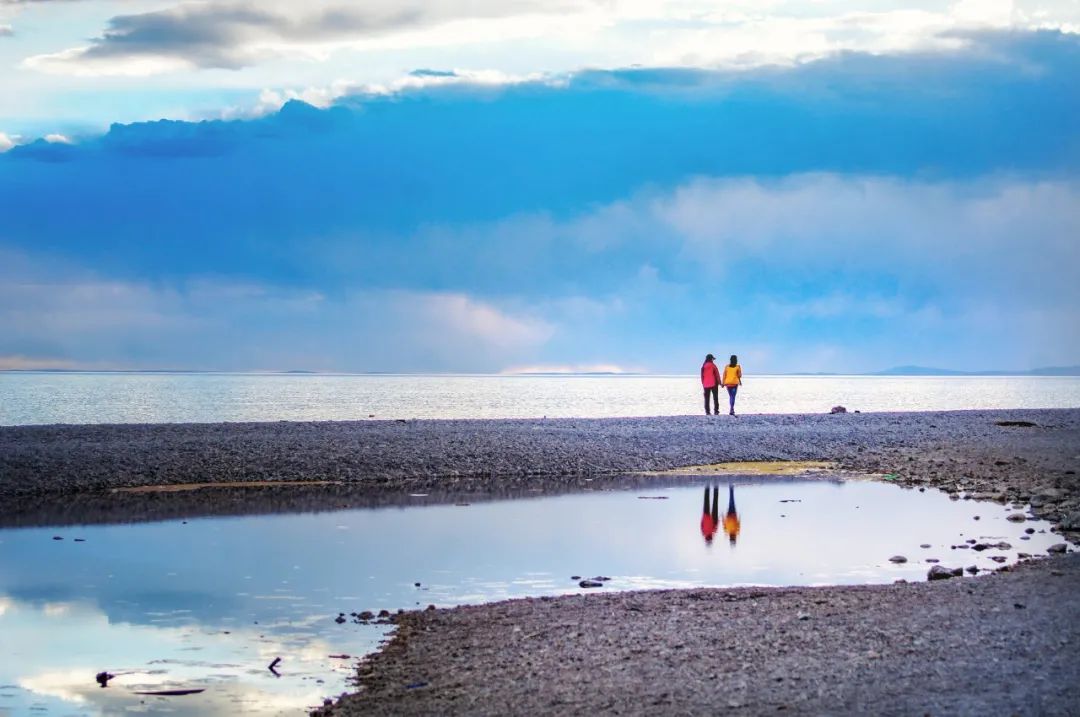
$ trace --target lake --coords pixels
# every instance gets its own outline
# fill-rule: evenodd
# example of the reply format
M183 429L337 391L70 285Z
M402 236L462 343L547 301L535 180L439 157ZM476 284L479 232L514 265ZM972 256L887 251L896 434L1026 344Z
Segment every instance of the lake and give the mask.
M954 499L934 489L923 492L878 482L735 477L680 484L463 504L430 504L426 494L411 495L413 506L258 516L205 518L133 524L0 529L0 714L103 717L141 711L177 715L299 715L348 688L357 660L384 639L391 626L362 619L362 614L479 603L500 599L644 589L765 585L865 584L925 580L931 565L992 571L1062 541L1043 520L1011 521L1007 516L1025 508ZM203 690L197 694L167 698L138 693L180 689ZM104 690L94 680L102 670L117 675ZM585 588L581 579L604 578Z
M696 376L591 376L236 374L190 373L79 373L0 372L0 425L67 423L95 423L354 420L359 419L593 417L681 415L703 412L701 390ZM736 407L742 413L826 413L834 404L861 411L902 411L1080 407L1080 377L882 377L860 376L746 376Z

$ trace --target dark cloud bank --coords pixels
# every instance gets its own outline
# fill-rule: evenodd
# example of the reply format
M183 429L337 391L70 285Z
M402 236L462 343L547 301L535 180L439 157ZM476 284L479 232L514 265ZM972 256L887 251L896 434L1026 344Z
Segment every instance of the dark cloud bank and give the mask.
M580 73L564 87L535 83L495 89L461 85L410 91L391 97L347 97L325 111L294 101L272 116L247 121L157 122L113 126L106 135L74 145L33 142L0 155L0 247L62 256L113 275L162 278L199 273L238 274L276 282L379 282L427 273L426 285L438 287L440 279L410 243L421 227L488 222L519 214L540 213L557 220L654 188L665 190L696 176L780 177L798 172L886 175L924 180L961 179L990 175L1073 177L1080 166L1080 139L1074 124L1080 113L1080 43L1075 36L1044 32L979 36L972 51L960 54L887 57L848 55L792 69L733 74L688 70L637 70ZM311 257L326 242L352 246L351 262L319 262ZM468 262L449 253L450 270L469 272Z

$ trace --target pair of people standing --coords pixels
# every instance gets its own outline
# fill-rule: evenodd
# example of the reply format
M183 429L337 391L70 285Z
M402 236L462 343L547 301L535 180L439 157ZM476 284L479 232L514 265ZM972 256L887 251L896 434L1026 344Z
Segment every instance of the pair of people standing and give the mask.
M711 353L706 356L701 369L701 380L704 391L705 414L710 416L710 395L712 399L712 412L719 416L719 402L718 398L719 386L724 386L728 392L729 400L729 415L735 415L735 401L738 388L742 383L742 371L736 355L731 355L729 364L724 366L722 373L715 363L715 358Z

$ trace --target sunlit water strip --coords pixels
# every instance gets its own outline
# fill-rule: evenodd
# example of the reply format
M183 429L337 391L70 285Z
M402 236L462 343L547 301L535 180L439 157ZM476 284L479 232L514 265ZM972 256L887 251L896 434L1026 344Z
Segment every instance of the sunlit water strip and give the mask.
M701 412L702 395L696 376L443 376L235 374L40 373L0 373L0 425L84 423L352 420L358 419L588 417L685 415ZM1080 377L842 377L755 376L748 372L737 398L739 410L745 413L825 413L835 404L862 411L900 411L1080 407Z

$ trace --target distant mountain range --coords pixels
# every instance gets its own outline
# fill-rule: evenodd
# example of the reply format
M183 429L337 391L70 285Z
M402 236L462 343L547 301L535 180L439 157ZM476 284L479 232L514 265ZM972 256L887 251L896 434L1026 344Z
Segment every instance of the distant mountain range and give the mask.
M1045 367L1022 371L994 370L972 371L964 371L908 365L866 374L876 376L1080 376L1080 365L1064 367Z
M842 375L889 376L1080 376L1080 365L1061 367L1046 367L1027 370L997 370L965 371L910 365L888 368L882 371L859 374L843 374L820 372L795 372L779 375L800 376L833 376ZM0 373L130 373L154 374L175 373L189 374L210 373L230 373L198 370L173 369L161 370L101 370L89 371L73 369L47 368L45 369L0 369ZM554 373L538 372L534 373L512 374L522 376L641 376L649 374L604 372ZM277 373L307 375L317 375L323 372L304 370L291 370L279 372L233 372L248 374ZM385 372L368 372L360 375L395 375Z

